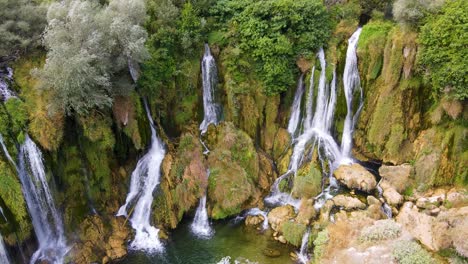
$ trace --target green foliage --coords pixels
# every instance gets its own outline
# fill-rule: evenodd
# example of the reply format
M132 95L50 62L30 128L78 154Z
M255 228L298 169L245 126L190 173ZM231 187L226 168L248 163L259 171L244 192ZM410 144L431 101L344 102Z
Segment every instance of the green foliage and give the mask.
M182 48L188 50L194 48L196 44L200 42L201 34L201 21L196 12L191 2L186 2L183 7L181 11L181 17L179 23L179 28L181 36L181 44Z
M51 4L48 11L48 25L44 38L44 43L48 50L47 59L43 69L36 72L41 79L41 88L54 91L54 99L51 103L54 110L65 111L69 113L76 112L80 114L87 113L92 109L97 108L101 109L111 106L114 95L127 94L132 90L132 85L123 85L119 82L114 84L112 76L127 68L129 63L137 63L143 61L147 54L144 45L147 35L145 30L140 26L144 21L146 12L144 1L113 0L106 6L102 6L95 2L79 0L68 0ZM73 12L68 11L73 8Z
M392 0L359 0L359 4L360 4L362 9L362 13L365 14L369 15L374 11L378 11L382 12L386 11L390 4L391 4Z
M324 45L331 31L331 21L329 15L321 1L291 0L245 1L233 0L231 1L220 1L213 11L220 21L228 21L229 28L227 34L230 38L231 45L235 46L239 45L243 55L253 58L256 62L253 66L264 84L266 94L273 95L286 91L295 81L295 59L300 56L311 55L315 50Z
M29 48L40 46L40 37L46 23L46 8L42 5L38 5L37 1L21 0L2 0L0 3L0 58L6 56L15 55L16 52L20 51L24 51Z
M417 243L413 241L403 241L399 240L393 245L393 249L392 254L396 261L400 264L427 264L436 263L434 259L430 255L430 254Z
M302 238L304 234L306 231L306 226L303 224L298 223L289 221L282 223L281 229L283 236L286 240L289 243L297 247L301 246Z
M362 242L375 242L388 239L394 239L399 237L402 231L401 226L394 221L386 219L387 220L380 220L376 221L373 225L365 227L361 232L359 239Z
M439 14L429 17L427 22L421 29L420 40L421 48L418 54L418 59L419 65L426 69L425 78L431 83L436 95L442 91L450 93L456 98L462 100L468 98L468 80L466 77L468 74L468 50L466 47L466 39L468 39L468 32L467 28L468 22L468 1L462 0L453 0L446 3Z

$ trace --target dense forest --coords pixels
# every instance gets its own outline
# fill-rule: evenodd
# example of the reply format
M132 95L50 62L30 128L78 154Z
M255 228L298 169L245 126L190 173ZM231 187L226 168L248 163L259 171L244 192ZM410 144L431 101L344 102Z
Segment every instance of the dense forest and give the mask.
M468 0L29 0L0 0L0 263L204 263L398 263L402 264L467 263L468 253Z

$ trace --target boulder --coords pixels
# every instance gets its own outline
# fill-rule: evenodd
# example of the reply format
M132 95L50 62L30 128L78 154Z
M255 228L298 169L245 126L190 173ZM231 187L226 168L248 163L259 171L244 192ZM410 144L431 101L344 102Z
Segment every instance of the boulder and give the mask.
M361 209L365 209L366 207L366 205L358 199L350 196L341 195L337 195L332 199L335 205L336 206L344 208L346 210Z
M370 193L376 188L377 183L375 177L368 171L362 166L356 163L351 165L342 165L335 170L334 173L335 178L345 185L349 188L358 190Z
M382 165L379 169L379 175L394 188L397 192L401 193L405 190L412 175L413 171L413 167L407 163L402 165L394 166L390 166Z
M260 224L263 223L264 219L264 217L260 215L256 216L251 215L247 216L245 221L245 225L250 226L255 226Z
M273 230L277 231L283 222L288 221L293 218L294 218L295 214L294 208L290 205L286 205L286 206L277 207L271 210L268 214L268 220Z
M392 206L396 206L402 204L404 200L403 196L396 191L386 180L385 180L380 183L380 187L382 188L383 192L383 196L388 204Z
M398 223L402 225L407 231L429 249L433 251L437 251L451 247L453 245L459 253L466 257L468 252L466 244L466 230L468 230L468 221L466 220L468 216L468 207L456 208L442 211L436 216L432 216L421 211L412 202L407 202L402 207L396 219Z

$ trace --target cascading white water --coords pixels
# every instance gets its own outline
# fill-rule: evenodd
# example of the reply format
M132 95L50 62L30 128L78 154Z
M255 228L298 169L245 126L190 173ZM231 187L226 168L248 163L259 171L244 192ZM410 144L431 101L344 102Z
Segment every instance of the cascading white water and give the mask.
M267 212L263 211L258 208L251 208L253 209L249 209L246 213L246 215L256 216L261 215L264 219L262 224L262 228L263 230L267 230L269 226L268 221L268 216Z
M288 131L290 135L294 138L295 135L300 121L301 105L302 97L304 93L304 86L303 82L304 78L304 74L301 74L301 75L298 81L297 88L295 94L293 103L291 108L291 112L290 119L288 125Z
M200 129L202 134L206 133L207 129L210 124L217 124L219 120L220 110L220 105L216 103L215 96L215 89L217 85L218 80L217 73L217 69L215 60L211 53L209 45L205 43L205 51L202 62L202 75L203 93L204 115L204 119L200 125Z
M297 208L300 204L298 200L293 199L290 194L280 192L279 185L282 180L295 175L306 156L311 155L314 151L316 147L324 153L325 157L319 154L319 158L323 165L327 159L329 172L322 172L329 175L330 181L330 185L321 192L316 198L315 208L319 209L326 201L332 197L331 193L332 189L336 189L337 185L332 173L340 164L350 164L354 162L351 156L352 138L354 127L363 105L363 93L360 84L359 73L357 67L357 59L356 50L361 28L358 28L356 32L350 37L344 74L344 87L348 110L345 122L345 127L343 132L341 149L331 134L337 97L336 85L337 79L335 70L333 73L333 79L328 87L326 76L326 64L324 50L320 49L317 55L320 63L321 71L317 89L316 104L315 112L312 113L313 100L314 96L314 82L313 77L315 68L312 69L311 81L306 108L306 114L303 121L304 131L295 141L288 171L274 182L270 196L265 199L266 202L272 204L290 204ZM360 89L360 105L356 113L353 113L352 100L355 89Z
M309 261L309 256L307 252L309 239L310 233L310 229L308 229L307 232L304 233L301 244L300 250L301 251L297 253L298 259L300 263L307 264Z
M305 118L303 123L304 127L304 131L310 128L312 124L313 113L313 109L314 89L314 80L315 70L315 66L312 67L310 81L307 97L306 108L306 113Z
M148 151L138 162L136 167L131 176L130 190L127 196L125 204L118 211L117 216L128 216L128 212L131 214L130 221L133 228L136 232L135 238L130 245L131 248L137 250L144 250L150 252L159 252L163 250L163 246L158 237L159 230L150 224L151 207L153 200L153 192L160 182L161 171L160 170L161 164L165 155L165 151L163 143L157 136L154 123L147 104L145 100L144 104L151 130L151 145ZM131 211L127 212L128 208Z
M56 207L48 184L41 151L27 134L25 141L20 148L19 157L19 175L23 192L33 224L34 229L39 245L39 249L35 252L31 258L31 263L36 263L36 261L44 260L50 263L63 263L65 255L69 249L66 244L62 219Z
M14 97L14 93L9 89L9 82L11 82L13 75L13 71L11 68L7 67L4 69L0 69L0 100L5 101L7 101L9 98Z
M363 93L362 88L360 84L360 78L358 69L357 52L356 54L357 45L362 28L358 28L348 41L348 46L347 50L345 67L343 77L343 82L345 95L347 106L347 113L344 125L342 138L341 143L342 155L346 157L350 157L351 153L352 145L352 138L353 132L357 118L359 114L363 104ZM358 109L354 115L353 110L353 98L354 94L357 89L359 89L360 95L360 105Z
M200 200L194 219L193 223L191 224L191 228L192 232L201 238L209 238L214 232L210 225L207 211L206 206L207 195L205 189L205 193L204 195ZM209 178L210 172L211 171L207 170L207 174Z
M0 233L0 263L5 264L9 264L10 262L6 249L3 239L3 238Z

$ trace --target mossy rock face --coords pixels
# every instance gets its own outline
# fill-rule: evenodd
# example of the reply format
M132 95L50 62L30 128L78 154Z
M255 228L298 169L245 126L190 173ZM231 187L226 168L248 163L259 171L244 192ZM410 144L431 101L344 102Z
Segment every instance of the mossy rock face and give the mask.
M264 169L260 170L259 165L260 160L252 141L250 137L244 132L235 128L233 124L226 122L216 127L216 131L209 132L208 147L211 150L208 157L208 166L210 170L210 174L208 188L208 204L211 209L211 216L216 219L221 219L238 213L244 208L251 198L256 198L260 189L268 189L269 183L272 179L273 171ZM263 156L261 164L272 167L271 162L269 165L267 161Z
M6 243L10 245L15 245L24 241L30 237L32 228L27 208L23 196L21 185L11 167L4 161L0 159L0 206L2 207L3 213L0 217L0 230ZM8 219L8 223L4 221L4 216Z
M355 144L360 153L369 158L376 159L395 164L399 164L409 161L413 156L411 144L416 138L419 131L423 126L421 108L425 102L421 94L424 92L420 82L415 82L414 64L417 49L416 40L417 35L413 32L408 32L388 22L372 21L364 26L358 45L359 68L363 87L365 94L365 102L355 135Z
M56 109L49 109L50 102L54 99L54 95L50 91L37 89L39 80L30 73L35 68L41 68L45 62L45 54L41 53L23 57L13 64L14 73L14 80L18 87L20 97L24 100L30 122L28 132L45 150L57 150L64 136L64 131L65 118L63 113Z
M175 151L167 154L162 165L162 176L160 190L155 196L153 215L156 223L173 228L175 228L185 213L196 207L198 201L203 195L208 184L207 179L208 179L207 168L204 162L203 148L198 137L192 133L188 132L183 134L179 139L178 145Z
M468 165L468 151L466 147L466 136L468 129L463 126L454 126L449 128L445 127L435 127L421 132L414 144L414 148L416 153L415 166L415 179L421 189L427 188L433 186L439 186L456 184L457 185L467 187L468 181L466 168Z

